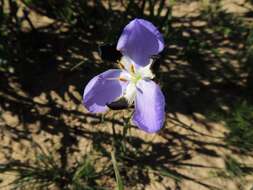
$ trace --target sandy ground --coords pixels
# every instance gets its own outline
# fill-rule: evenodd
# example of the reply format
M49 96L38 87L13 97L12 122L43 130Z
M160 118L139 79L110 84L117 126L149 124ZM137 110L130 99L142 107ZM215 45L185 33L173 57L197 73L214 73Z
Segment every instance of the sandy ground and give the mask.
M63 67L68 67L68 63L76 59L88 59L85 54L77 54L74 50L69 53L72 57L66 59L63 52L54 59L60 62L55 71L49 71L43 78L39 79L34 91L25 89L13 75L5 79L6 83L0 92L1 101L0 110L0 163L6 163L12 160L18 160L22 162L33 162L37 151L33 143L39 144L43 152L54 155L55 160L64 168L70 168L86 154L90 154L96 144L102 149L110 150L112 138L112 124L116 127L117 133L122 133L124 118L130 116L132 110L110 111L103 116L89 114L81 103L83 94L80 90L84 85L81 80L92 78L92 73L87 78L71 75L69 81L67 76L59 72ZM131 165L130 171L136 176L133 184L126 184L126 189L165 190L204 190L217 189L236 190L240 189L249 190L253 187L253 176L247 175L238 177L229 175L225 169L227 160L232 157L239 162L248 166L253 166L253 159L252 154L242 155L235 147L227 146L224 139L228 132L222 122L215 123L207 119L205 115L197 110L189 114L178 109L172 111L168 108L167 118L165 126L158 134L147 134L132 126L128 136L129 140L125 145L131 149L139 149L141 153L137 158L137 162L144 162L150 165L156 165L179 176L180 180L167 176L163 176L151 169L146 172L142 171L146 177L138 176L135 170L141 170ZM179 18L199 15L200 3L194 2L189 4L175 4L173 11L173 16ZM244 7L248 5L242 1L233 1L223 0L222 4L223 8L230 12L240 15L248 10ZM171 67L161 66L161 72L173 72L180 66L190 64L182 60L171 61L174 55L169 55L166 61ZM38 27L44 27L53 23L53 20L32 12L31 21ZM15 173L3 173L0 177L3 181L0 185L1 190L10 189L7 184L15 178ZM92 61L99 64L102 62L95 50L91 51ZM235 50L231 49L221 48L221 53L228 53L233 54ZM115 186L114 179L109 177L105 185ZM205 26L205 22L197 21L191 24L198 27ZM110 161L105 157L97 167ZM23 30L29 30L29 25L24 22ZM50 83L49 87L43 83L44 79ZM203 84L209 85L210 81L202 80ZM179 27L185 23L179 25L175 22L173 27ZM184 102L182 102L179 107L185 107ZM175 49L172 43L169 48ZM188 36L187 32L182 35ZM180 96L177 101L181 101Z

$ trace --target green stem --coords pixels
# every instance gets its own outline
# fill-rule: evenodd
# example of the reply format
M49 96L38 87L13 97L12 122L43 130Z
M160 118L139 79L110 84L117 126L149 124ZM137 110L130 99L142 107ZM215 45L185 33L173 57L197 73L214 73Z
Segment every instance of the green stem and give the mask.
M132 110L132 112L128 118L126 119L123 128L124 126L123 131L121 145L121 147L123 151L124 154L126 151L126 145L127 141L126 140L128 131L130 127L130 121L132 117L134 112Z
M113 121L112 126L112 130L113 134L112 143L113 149L116 149L116 144L117 138L116 134L117 135L116 133L115 124Z

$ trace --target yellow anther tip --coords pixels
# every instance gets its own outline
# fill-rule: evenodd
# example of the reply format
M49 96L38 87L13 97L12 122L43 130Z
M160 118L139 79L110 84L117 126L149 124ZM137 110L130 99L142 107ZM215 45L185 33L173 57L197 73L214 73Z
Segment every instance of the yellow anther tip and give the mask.
M123 64L119 61L117 61L118 64L121 69L125 70L125 68L124 64Z
M119 80L123 82L127 82L128 80L122 77L119 77Z
M130 69L132 73L135 73L135 68L133 64L132 63Z

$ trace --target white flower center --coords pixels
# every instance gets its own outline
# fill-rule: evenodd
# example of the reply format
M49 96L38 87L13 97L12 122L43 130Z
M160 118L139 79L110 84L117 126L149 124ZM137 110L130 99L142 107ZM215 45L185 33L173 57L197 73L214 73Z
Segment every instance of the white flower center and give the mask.
M129 104L131 105L134 101L136 95L138 83L141 80L149 80L154 78L154 74L152 72L150 68L153 62L153 61L151 58L148 65L144 67L135 68L135 64L136 65L133 60L126 56L123 56L120 61L119 64L120 68L125 71L127 71L127 75L126 78L122 77L119 79L123 81L128 81L129 83L125 91L123 96L127 99Z

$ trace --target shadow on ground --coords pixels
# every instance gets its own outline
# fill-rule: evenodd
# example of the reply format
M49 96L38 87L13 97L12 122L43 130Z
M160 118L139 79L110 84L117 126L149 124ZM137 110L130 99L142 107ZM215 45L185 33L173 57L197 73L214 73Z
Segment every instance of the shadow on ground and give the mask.
M183 169L207 171L211 170L222 169L222 164L207 165L197 162L188 162L200 156L200 161L206 157L224 162L224 154L240 154L237 148L227 145L224 139L226 131L213 126L211 121L207 119L209 113L218 109L229 109L231 103L239 99L248 99L245 74L240 64L243 59L246 47L245 43L248 33L240 19L235 19L233 15L223 12L211 19L206 19L206 12L193 17L173 17L170 21L170 32L166 39L166 47L157 63L157 79L161 85L166 98L167 108L167 124L156 137L157 141L153 141L143 133L130 127L135 132L126 139L127 151L118 158L123 166L121 172L127 186L134 187L138 184L143 184L142 188L151 183L150 170L155 174L155 180L163 184L165 188L170 189L174 187L180 190L180 183L185 180L190 181L208 189L222 189L214 183L196 178L193 174L188 175ZM77 154L82 154L80 139L85 139L90 142L92 147L102 152L104 156L109 157L112 138L110 125L116 125L119 133L117 138L121 139L120 133L124 125L125 118L120 111L111 111L104 116L90 114L86 112L81 103L83 89L89 80L97 74L115 66L115 64L105 60L102 61L99 55L99 45L105 42L115 43L122 28L128 19L126 12L103 10L101 14L110 16L106 23L99 15L89 21L78 20L73 24L65 24L61 21L56 21L49 25L31 30L17 30L12 28L3 39L6 46L8 69L0 72L1 78L0 85L1 131L0 136L3 141L3 160L16 159L22 160L22 156L16 156L15 152L20 151L12 145L19 143L21 147L34 141L54 147L59 155L60 164L63 169L67 170L71 161L70 155ZM99 11L94 7L90 7L90 16ZM166 177L172 179L174 186L164 181ZM180 114L190 119L186 123L181 120ZM107 35L113 27L113 36ZM130 116L131 109L123 111ZM117 20L121 20L117 25L113 24ZM57 148L53 145L57 143Z

